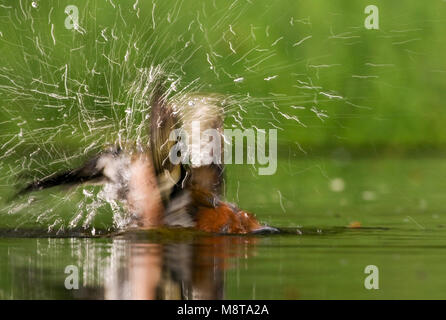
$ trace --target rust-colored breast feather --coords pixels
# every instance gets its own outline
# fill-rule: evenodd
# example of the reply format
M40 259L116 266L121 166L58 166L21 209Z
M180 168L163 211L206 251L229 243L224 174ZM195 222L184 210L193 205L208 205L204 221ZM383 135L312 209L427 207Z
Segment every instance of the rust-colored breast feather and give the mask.
M251 214L233 207L225 203L221 203L214 208L204 207L199 207L196 215L197 227L200 230L208 232L221 233L226 233L243 234L252 232L260 228L261 226L255 217Z

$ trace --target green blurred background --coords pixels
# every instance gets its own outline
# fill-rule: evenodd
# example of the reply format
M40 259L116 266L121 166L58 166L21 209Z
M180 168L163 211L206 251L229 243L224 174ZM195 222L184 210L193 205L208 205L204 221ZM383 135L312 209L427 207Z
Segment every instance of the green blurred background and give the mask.
M278 128L278 170L274 176L258 176L256 166L227 166L224 197L259 216L262 221L281 227L303 226L303 235L261 239L258 257L234 259L237 267L228 272L227 298L443 298L446 281L441 269L444 261L446 215L444 195L446 188L446 165L444 161L446 134L444 107L446 72L445 53L446 5L444 1L319 1L109 1L4 1L0 3L0 141L2 209L0 215L2 232L28 227L63 231L75 225L108 229L113 223L110 207L98 205L88 194L100 190L95 187L81 187L74 190L51 190L16 201L9 201L19 183L79 164L109 143L148 138L140 134L147 108L144 88L151 66L161 65L176 83L177 92L196 90L232 96L235 102L227 110L225 127ZM101 240L67 240L48 247L49 258L39 252L39 241L2 239L0 243L2 275L0 297L31 297L32 277L44 268L55 278L63 278L53 260L70 262L77 254L73 244L86 251L97 247L101 254L109 255L109 247L102 248ZM380 291L367 291L362 287L363 266L374 263L383 268L385 281ZM369 30L364 27L365 7L372 4L379 8L379 30ZM67 29L65 7L75 5L79 10L79 30ZM55 293L44 291L35 294L46 298L68 293L58 287ZM88 265L102 269L99 260L83 260ZM344 228L353 222L363 226L360 230ZM28 286L23 284L22 274L31 274ZM36 264L29 272L28 260Z
M343 1L256 1L255 5L244 1L205 1L189 2L173 1L137 3L137 10L133 9L134 2L126 1L116 4L105 1L72 1L36 2L36 8L29 1L3 2L1 28L1 65L3 69L2 86L12 86L8 74L18 84L38 87L33 78L61 85L51 91L65 95L63 72L68 64L68 78L86 83L95 94L123 100L122 90L135 76L132 64L141 67L172 62L169 71L181 75L183 85L198 78L206 91L269 98L286 114L297 115L306 128L280 117L276 110L272 110L286 130L279 134L282 144L298 141L302 146L325 149L340 145L370 153L381 151L442 149L446 139L442 112L445 77L444 48L443 36L445 32L443 1L433 1L427 6L420 3L379 2L379 30L367 30L364 26L366 1L347 2ZM39 111L38 104L52 99L32 92L29 100L2 87L2 110L24 110L32 117L31 111ZM66 16L64 12L66 5L77 5L83 34L64 28ZM258 104L244 119L254 118L257 127L267 127L273 117ZM322 123L311 110L312 105L329 115ZM316 89L305 89L297 80L311 82ZM68 90L74 93L80 86L68 80ZM332 93L345 99L329 99L319 92ZM4 134L13 132L14 124L2 128ZM122 63L129 47L130 53L129 63ZM10 120L10 113L3 111L3 122ZM305 110L288 108L292 106L306 106ZM93 68L103 75L87 73ZM207 56L215 66L211 71ZM110 112L103 104L100 112ZM139 50L132 46L134 41L140 46ZM232 80L243 77L242 83ZM274 75L274 80L263 80ZM256 115L255 111L262 113L263 117ZM293 46L305 38L301 44Z

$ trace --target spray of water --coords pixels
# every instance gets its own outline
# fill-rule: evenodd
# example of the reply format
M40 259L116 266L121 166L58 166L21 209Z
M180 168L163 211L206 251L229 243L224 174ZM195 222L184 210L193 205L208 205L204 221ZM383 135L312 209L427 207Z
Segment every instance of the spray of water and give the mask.
M313 116L322 123L328 118L330 102L342 100L358 108L340 92L319 85L320 69L337 68L337 64L316 64L317 57L296 59L279 56L284 52L301 49L310 44L312 39L310 18L287 18L284 25L265 22L259 25L249 24L253 16L265 17L272 5L255 5L249 1L235 1L222 4L215 1L185 2L181 0L125 3L114 1L66 1L50 2L21 0L1 4L0 45L0 106L1 118L0 138L2 187L6 195L12 195L16 186L31 180L44 177L63 168L73 168L109 145L142 147L148 143L149 103L156 83L162 81L169 99L178 99L192 92L220 93L225 101L225 125L233 128L278 129L279 133L307 126L305 119ZM40 224L55 232L82 227L95 232L94 222L97 215L112 216L110 224L104 223L103 227L124 228L130 220L120 204L108 198L107 193L95 187L80 186L74 189L33 194L11 202L5 197L1 215L13 227ZM66 6L74 6L79 10L76 17L72 10ZM285 211L280 190L280 206Z

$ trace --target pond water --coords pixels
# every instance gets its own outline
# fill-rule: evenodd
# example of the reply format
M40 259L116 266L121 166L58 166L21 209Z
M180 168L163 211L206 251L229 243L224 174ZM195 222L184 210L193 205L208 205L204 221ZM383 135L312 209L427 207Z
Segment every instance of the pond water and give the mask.
M446 280L444 269L446 262L445 210L443 209L444 165L440 157L408 159L394 158L365 158L341 162L331 157L321 157L296 161L279 167L279 171L290 170L299 174L277 177L253 178L247 169L233 167L228 174L227 198L237 200L242 207L254 212L265 222L282 228L281 234L250 236L218 236L177 229L165 230L131 231L92 236L88 233L69 231L49 236L45 229L26 230L7 228L4 223L0 233L0 299L29 299L33 298L56 299L88 298L95 299L198 299L202 298L225 299L348 299L445 298ZM371 264L379 269L379 289L366 290L364 283L367 275L364 271ZM66 280L70 285L74 271L78 272L78 289L66 290Z

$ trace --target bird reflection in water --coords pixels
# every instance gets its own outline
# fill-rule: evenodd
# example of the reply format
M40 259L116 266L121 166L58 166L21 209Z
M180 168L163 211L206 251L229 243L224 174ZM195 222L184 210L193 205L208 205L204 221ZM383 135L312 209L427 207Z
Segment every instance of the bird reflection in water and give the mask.
M0 273L2 277L2 286L0 290L0 299L225 299L225 284L229 270L240 267L240 260L245 260L254 255L259 236L228 236L200 234L190 231L176 231L173 237L158 230L134 231L111 237L81 238L13 238L7 245L0 248L0 253L9 258L0 261ZM66 288L66 282L73 274L66 271L69 266L75 267L78 273L78 288ZM180 239L177 234L189 233Z
M123 251L118 249L119 253L114 255L111 265L106 272L107 279L104 283L104 299L224 299L225 271L232 267L231 262L241 258L246 258L252 254L258 239L254 237L240 236L201 236L188 243L167 243L163 244L130 242Z

